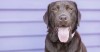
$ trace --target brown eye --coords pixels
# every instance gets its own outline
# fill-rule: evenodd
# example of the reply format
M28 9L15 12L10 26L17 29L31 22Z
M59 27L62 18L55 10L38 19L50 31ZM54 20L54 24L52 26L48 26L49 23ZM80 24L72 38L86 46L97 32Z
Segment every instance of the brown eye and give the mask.
M57 9L55 8L50 9L53 11L54 11Z
M73 8L68 8L71 10L73 10Z
M59 9L59 6L57 4L57 9Z
M59 10L59 6L56 6L51 9L51 10L55 12L57 12Z
M73 10L73 8L70 8L69 5L66 5L66 10Z
M67 4L66 6L66 10L68 10L69 6Z

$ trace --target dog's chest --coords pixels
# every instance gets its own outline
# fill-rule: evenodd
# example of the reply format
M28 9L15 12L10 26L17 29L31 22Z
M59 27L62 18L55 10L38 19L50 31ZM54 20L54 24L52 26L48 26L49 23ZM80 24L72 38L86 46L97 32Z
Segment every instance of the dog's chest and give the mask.
M68 47L64 44L57 44L57 52L67 52L68 51Z

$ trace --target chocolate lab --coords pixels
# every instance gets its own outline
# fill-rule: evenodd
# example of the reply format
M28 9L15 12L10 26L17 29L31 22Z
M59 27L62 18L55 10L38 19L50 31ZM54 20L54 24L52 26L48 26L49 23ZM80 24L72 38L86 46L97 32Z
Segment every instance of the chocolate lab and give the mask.
M81 38L78 32L77 31L77 26L79 26L80 18L81 20L81 15L77 7L77 4L75 2L71 1L58 1L50 3L46 12L44 16L44 21L46 24L48 29L48 33L45 40L45 52L87 52L86 49L86 48L82 42Z

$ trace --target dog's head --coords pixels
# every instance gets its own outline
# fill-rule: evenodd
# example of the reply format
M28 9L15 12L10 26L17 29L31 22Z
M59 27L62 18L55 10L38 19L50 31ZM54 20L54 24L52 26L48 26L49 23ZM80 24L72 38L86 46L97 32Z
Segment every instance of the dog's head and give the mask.
M76 31L77 27L79 24L81 17L81 15L77 7L77 4L75 2L71 1L55 1L57 2L53 2L48 5L48 8L44 16L44 22L47 24L48 28L53 30L57 29L57 31L58 35L57 35L59 40L62 42L67 42L70 38L71 35Z

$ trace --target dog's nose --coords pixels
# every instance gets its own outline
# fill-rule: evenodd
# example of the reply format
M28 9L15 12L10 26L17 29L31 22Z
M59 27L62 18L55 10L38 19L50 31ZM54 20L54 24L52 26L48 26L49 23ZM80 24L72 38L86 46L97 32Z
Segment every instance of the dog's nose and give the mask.
M62 21L66 21L67 19L67 17L65 16L61 16L58 18Z

